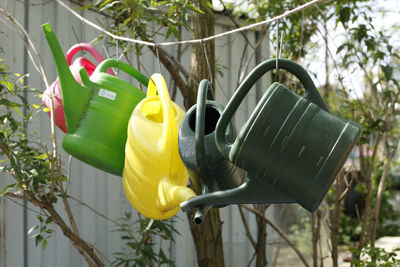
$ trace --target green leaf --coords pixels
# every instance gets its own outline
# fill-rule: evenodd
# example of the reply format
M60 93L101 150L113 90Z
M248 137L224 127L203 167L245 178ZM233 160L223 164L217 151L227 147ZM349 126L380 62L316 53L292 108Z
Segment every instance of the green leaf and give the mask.
M21 111L20 111L18 107L14 106L12 107L14 111L16 111L23 119L24 117L24 116Z
M386 81L389 81L392 77L393 71L393 67L392 67L388 65L384 66L381 66L381 68L384 74Z
M47 245L47 241L45 238L42 243L42 249L45 250Z
M48 156L47 153L43 153L41 154L33 157L36 159L38 159L42 160L47 159Z
M201 14L205 14L205 12L192 5L188 4L187 7L191 10Z
M3 82L8 90L11 92L13 92L14 88L11 82L7 81L3 81Z
M18 184L16 183L8 185L7 186L3 188L0 192L0 197L4 196L5 195L13 189L17 187Z

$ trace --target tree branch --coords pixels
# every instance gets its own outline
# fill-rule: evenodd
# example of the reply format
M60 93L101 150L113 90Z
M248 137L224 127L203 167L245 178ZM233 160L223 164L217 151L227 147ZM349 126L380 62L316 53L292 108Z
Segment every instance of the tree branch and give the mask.
M247 205L240 204L242 205L239 205L246 209L259 216L277 232L287 243L295 252L299 257L305 266L310 267L305 258L298 249L295 245L295 244L290 241L290 240L286 235L278 226L273 223L263 215L263 214Z
M139 243L139 242L130 230L126 228L126 227L115 220L112 219L104 215L97 211L93 208L84 202L74 197L69 195L68 197L74 200L80 204L80 205L84 206L99 216L113 223L125 231L126 231L129 236L137 243Z
M243 224L246 232L247 237L248 235L249 240L255 250L257 248L257 244L252 235L249 228L241 206L239 204L238 207Z

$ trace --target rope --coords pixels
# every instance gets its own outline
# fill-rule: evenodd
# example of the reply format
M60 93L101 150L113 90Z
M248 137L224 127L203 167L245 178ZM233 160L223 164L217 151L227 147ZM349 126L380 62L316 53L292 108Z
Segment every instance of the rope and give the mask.
M121 40L138 44L145 45L153 47L160 46L167 46L183 44L193 44L200 43L209 41L225 36L255 28L264 25L270 24L276 21L280 20L314 5L325 0L313 0L307 3L297 7L273 18L236 29L228 31L215 35L200 39L187 40L181 41L171 42L167 42L155 43L139 40L116 35L106 30L94 23L86 19L80 15L60 0L56 0L57 4L58 3L79 19L84 22L96 29L115 39Z

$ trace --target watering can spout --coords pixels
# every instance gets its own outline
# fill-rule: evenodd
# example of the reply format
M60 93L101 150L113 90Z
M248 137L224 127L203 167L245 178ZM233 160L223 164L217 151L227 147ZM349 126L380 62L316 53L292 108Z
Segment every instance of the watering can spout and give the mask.
M86 87L81 85L76 81L71 72L65 57L58 40L49 23L47 23L42 25L42 29L51 50L56 66L60 82L66 122L67 132L75 132L82 115L90 98L91 90Z
M294 199L279 191L267 184L257 180L253 180L248 178L247 182L236 188L218 191L206 194L200 195L195 198L183 202L179 205L183 211L188 211L193 209L199 207L201 212L201 207L225 205L228 204L234 204L265 203L271 204L276 203L295 203Z
M158 194L157 205L162 209L166 211L179 207L181 203L195 197L197 195L191 189L185 186L179 186L168 183L164 181L159 184L158 190Z

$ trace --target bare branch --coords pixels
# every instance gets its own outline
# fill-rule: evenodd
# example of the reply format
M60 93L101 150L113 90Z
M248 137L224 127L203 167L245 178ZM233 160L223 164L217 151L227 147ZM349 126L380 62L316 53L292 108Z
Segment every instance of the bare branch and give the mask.
M246 209L259 216L277 232L287 243L295 252L299 257L305 266L310 267L305 258L302 254L298 249L295 244L290 241L290 240L283 231L278 226L273 223L260 212L246 205L241 204L240 206L241 206Z
M99 216L113 223L128 233L131 238L137 243L138 243L138 241L132 232L127 228L123 225L118 222L119 221L114 220L103 214L102 214L84 202L74 197L69 195L68 197L74 200L80 204L80 205L84 206Z
M257 244L253 237L251 233L247 222L245 217L241 206L239 204L238 207L243 224L246 232L247 237L248 235L249 240L255 250L257 248Z

